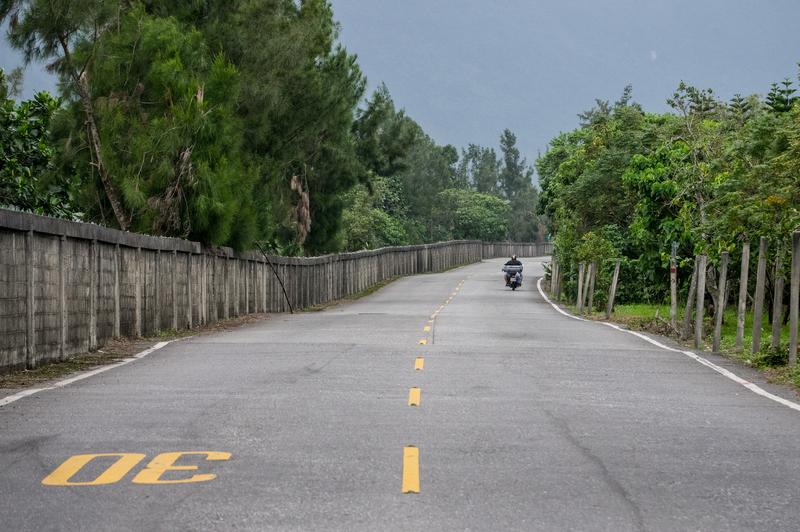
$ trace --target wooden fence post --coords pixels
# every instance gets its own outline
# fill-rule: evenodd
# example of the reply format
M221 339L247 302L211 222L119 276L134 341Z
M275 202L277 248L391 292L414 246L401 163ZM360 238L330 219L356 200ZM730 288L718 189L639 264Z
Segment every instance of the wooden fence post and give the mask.
M798 316L800 300L800 230L793 233L792 252L792 262L790 284L790 330L789 363L791 367L795 366L797 362L798 332Z
M699 349L702 348L703 334L704 303L705 299L706 275L707 257L704 253L698 256L697 285L696 294L697 298L695 312L695 348Z
M591 273L591 263L587 263L587 265L585 268L585 277L583 285L582 309L585 313L586 309L589 290L589 284Z
M741 270L739 284L739 291L737 313L737 327L735 349L740 352L743 348L743 340L745 324L747 303L747 293L749 278L750 242L744 242L742 248Z
M754 354L760 351L762 327L762 319L766 280L767 248L767 241L766 237L761 237L759 247L759 256L757 269L756 286L753 313L753 323L752 344L751 349Z
M593 300L595 284L596 277L597 271L597 263L594 261L592 261L589 266L588 302L585 310L590 316L593 312Z
M578 314L582 313L582 309L583 293L582 294L583 287L583 280L585 267L585 263L581 262L578 268L578 279L577 298L576 305Z
M715 310L715 324L712 349L715 353L720 351L721 333L724 312L727 301L727 272L729 260L729 253L726 251L721 253L720 262L720 270L717 303L717 307Z
M683 340L688 339L690 332L692 312L697 284L698 270L698 261L695 257L693 273L690 281L690 285L683 319L683 324L681 334Z
M777 350L780 346L781 332L781 328L783 320L783 300L784 286L785 282L782 269L783 267L783 249L779 247L776 251L774 277L773 306L772 335L771 347Z
M606 310L606 319L610 319L611 315L613 311L615 295L616 293L621 261L620 259L616 259L615 267L609 292Z
M671 297L670 316L670 323L674 331L677 330L677 248L678 246L677 242L672 242L670 262L670 293Z

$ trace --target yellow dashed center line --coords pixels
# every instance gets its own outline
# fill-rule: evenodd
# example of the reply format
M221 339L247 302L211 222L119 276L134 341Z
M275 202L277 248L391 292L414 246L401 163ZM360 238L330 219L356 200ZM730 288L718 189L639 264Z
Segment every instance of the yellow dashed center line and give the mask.
M416 387L409 388L408 401L408 406L420 406L421 398L421 392L420 388Z
M419 493L419 449L414 446L405 446L403 454L402 493ZM434 312L430 315L430 319L423 328L423 332L430 333L435 320L439 314L452 300L458 293L464 284L465 279L462 279L446 301ZM421 389L418 387L413 387L409 389L408 400L408 406L420 406L421 402ZM424 357L416 357L414 367L415 372L424 370ZM428 345L428 338L421 338L418 343L420 345Z
M412 446L405 446L403 454L402 493L419 493L419 448Z

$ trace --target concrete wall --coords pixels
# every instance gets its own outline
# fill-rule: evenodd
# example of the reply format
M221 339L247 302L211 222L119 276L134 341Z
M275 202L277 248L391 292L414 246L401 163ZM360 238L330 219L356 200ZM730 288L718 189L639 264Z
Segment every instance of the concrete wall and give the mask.
M261 253L234 254L229 248L204 249L197 243L179 239L147 236L86 224L0 209L0 371L38 365L97 348L113 337L150 336L167 329L185 329L253 312L284 312L289 310L277 278ZM478 241L456 241L425 245L384 248L377 250L307 258L269 257L295 309L339 300L391 277L438 271L492 257L537 255L545 252L533 244L484 244Z
M525 257L538 257L552 254L552 248L553 244L549 242L544 243L518 242L483 242L482 258L496 258L509 257L516 254L520 258Z

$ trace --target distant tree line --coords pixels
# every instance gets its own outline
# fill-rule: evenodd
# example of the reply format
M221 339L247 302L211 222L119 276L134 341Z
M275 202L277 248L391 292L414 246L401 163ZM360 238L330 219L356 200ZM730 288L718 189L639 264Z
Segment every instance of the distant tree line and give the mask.
M327 0L212 0L206 1L0 0L0 21L9 23L8 40L30 60L44 61L59 80L58 99L42 93L26 103L12 100L14 77L3 78L0 204L52 215L70 217L139 232L188 238L211 244L247 248L257 239L284 254L309 254L456 238L473 238L529 240L538 237L537 192L532 183L532 170L521 157L512 132L502 132L500 157L491 149L471 145L460 154L453 146L439 146L393 102L385 86L365 99L366 80L354 56L338 42L338 28Z

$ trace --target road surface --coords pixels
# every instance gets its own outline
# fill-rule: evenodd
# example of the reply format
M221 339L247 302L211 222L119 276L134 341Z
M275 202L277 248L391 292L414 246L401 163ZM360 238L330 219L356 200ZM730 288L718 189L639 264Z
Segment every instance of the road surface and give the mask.
M404 278L363 299L318 312L282 315L231 331L174 342L137 361L60 388L34 394L0 408L0 530L72 530L800 530L800 413L756 394L694 360L599 323L575 321L557 312L535 289L542 265L528 259L526 285L514 294L504 288L497 260L441 273ZM749 380L758 376L728 363L728 367Z

